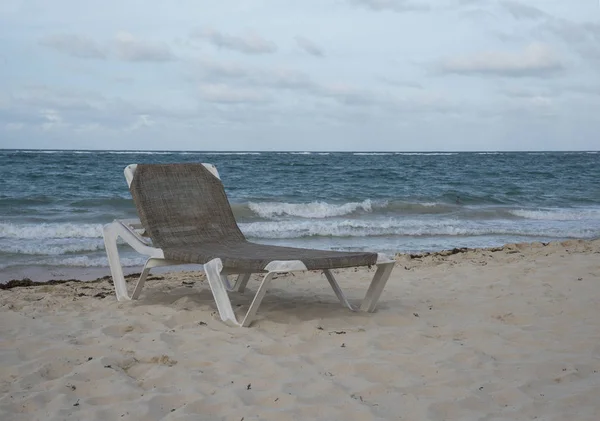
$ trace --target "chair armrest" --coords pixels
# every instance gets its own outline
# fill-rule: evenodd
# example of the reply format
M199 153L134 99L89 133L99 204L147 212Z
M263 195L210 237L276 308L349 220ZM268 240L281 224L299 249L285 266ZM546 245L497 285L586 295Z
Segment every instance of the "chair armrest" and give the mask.
M146 244L152 246L151 242L146 233L139 219L125 219L121 220L114 220L121 225L140 241Z

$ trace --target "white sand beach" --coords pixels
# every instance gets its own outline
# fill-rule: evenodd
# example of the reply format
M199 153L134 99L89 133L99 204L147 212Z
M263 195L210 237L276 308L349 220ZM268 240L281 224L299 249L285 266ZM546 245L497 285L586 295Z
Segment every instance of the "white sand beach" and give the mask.
M224 325L215 313L216 307L202 274L195 272L167 273L151 278L138 302L117 302L109 280L0 289L0 421L67 420L499 420L600 420L600 240L541 244L509 245L499 249L434 254L421 257L397 256L397 264L375 313L353 313L340 305L322 274L312 272L281 276L274 281L251 328L234 328ZM338 280L354 300L360 299L374 269L339 270ZM248 293L231 295L242 312L258 283L251 280Z

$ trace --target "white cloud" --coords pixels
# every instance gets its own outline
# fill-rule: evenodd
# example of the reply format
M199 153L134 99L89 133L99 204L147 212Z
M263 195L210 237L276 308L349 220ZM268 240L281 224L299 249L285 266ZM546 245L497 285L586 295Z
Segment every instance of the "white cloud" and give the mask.
M40 44L42 45L73 57L84 59L104 59L106 56L106 50L93 40L85 36L73 34L55 34L44 37L40 40Z
M65 124L62 117L58 111L54 109L46 109L41 111L41 114L45 121L41 126L42 130L46 131L51 130L55 128L65 126Z
M316 45L313 41L301 36L296 36L295 39L299 47L307 53L313 56L318 57L324 57L324 53L322 49Z
M135 120L127 129L129 131L134 131L154 126L156 123L153 121L151 116L146 114L139 114ZM87 126L83 126L83 130L96 129L100 128L96 125L91 127Z
M239 36L229 35L216 30L212 28L205 28L194 31L191 38L201 39L205 40L217 47L236 51L247 54L262 54L273 53L277 50L277 46L271 40L270 42L254 32L249 31Z
M546 44L538 43L531 43L521 51L517 52L491 51L478 53L470 56L460 56L446 59L439 66L440 72L467 75L479 75L513 77L545 77L554 75L564 70L564 64L552 48Z

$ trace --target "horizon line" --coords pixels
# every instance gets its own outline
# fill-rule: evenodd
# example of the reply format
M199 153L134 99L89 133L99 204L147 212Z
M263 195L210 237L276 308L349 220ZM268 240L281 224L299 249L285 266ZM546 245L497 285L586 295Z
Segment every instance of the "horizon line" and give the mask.
M600 149L594 150L581 149L567 150L544 150L540 149L526 150L182 150L126 149L75 149L53 148L0 148L0 151L47 151L70 152L126 152L124 153L147 152L179 153L183 152L204 153L317 153L395 153L399 154L418 153L428 154L435 153L537 153L541 152L548 153L555 153L594 152L600 152Z

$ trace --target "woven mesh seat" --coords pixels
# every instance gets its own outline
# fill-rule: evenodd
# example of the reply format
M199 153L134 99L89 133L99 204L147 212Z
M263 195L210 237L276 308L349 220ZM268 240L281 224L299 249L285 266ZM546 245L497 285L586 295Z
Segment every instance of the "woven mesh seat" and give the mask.
M130 188L141 222L154 246L163 249L165 258L188 263L204 264L215 258L220 258L224 269L255 272L263 270L268 263L275 260L289 261L301 260L309 270L375 265L378 254L365 252L343 252L264 245L249 242L238 227L221 181L201 164L191 163L187 164L138 164Z

